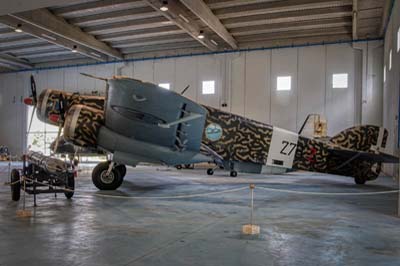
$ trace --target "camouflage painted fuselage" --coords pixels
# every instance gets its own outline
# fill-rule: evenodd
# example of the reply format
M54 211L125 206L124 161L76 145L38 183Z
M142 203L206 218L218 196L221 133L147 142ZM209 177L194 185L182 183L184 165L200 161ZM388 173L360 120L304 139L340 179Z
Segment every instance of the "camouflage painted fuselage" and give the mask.
M310 139L299 135L293 163L293 169L312 171L335 174L350 176L363 176L368 180L375 179L379 174L381 167L381 163L373 163L355 159L350 163L345 165L346 159L336 156L330 152L329 148L338 147L342 147L348 149L369 152L372 145L376 145L380 128L376 126L368 126L354 127L344 131L327 141L329 142L316 139ZM208 112L205 128L211 124L218 124L222 129L222 134L216 142L208 139L204 130L202 142L228 161L247 162L257 164L266 165L269 153L274 127L269 125L209 107L204 106ZM388 133L385 129L381 148L385 148Z
M268 160L271 142L275 127L210 107L202 106L207 110L207 114L203 134L202 143L211 149L226 161L250 163L260 165L266 165ZM330 139L328 142L299 136L295 147L292 168L295 169L352 176L365 176L367 180L375 179L379 174L381 167L381 163L373 163L355 159L346 165L346 160L331 153L329 148L340 147L353 150L370 151L372 145L376 145L380 128L375 126L360 126L351 128ZM59 124L48 118L52 115L59 115L59 95L62 94L66 102L66 111L64 127L64 135L67 140L78 146L85 147L96 147L97 137L100 127L105 125L104 117L105 97L95 96L86 96L53 90L41 94L38 103L38 118L47 123ZM216 124L220 126L222 133L217 139L210 139L206 134L206 127L211 124ZM385 145L387 137L386 129L382 143L382 149Z

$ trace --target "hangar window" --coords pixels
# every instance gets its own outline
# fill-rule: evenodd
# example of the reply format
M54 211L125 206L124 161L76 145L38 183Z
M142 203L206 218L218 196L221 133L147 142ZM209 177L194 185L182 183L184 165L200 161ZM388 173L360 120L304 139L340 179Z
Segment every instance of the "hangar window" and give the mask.
M383 81L386 82L386 64L383 69Z
M158 86L164 88L168 90L170 89L170 83L159 83Z
M397 33L397 52L399 52L400 50L400 28L399 26Z
M332 79L332 87L335 88L348 88L348 74L346 73L341 73L337 74L333 74Z
M211 81L203 81L202 84L202 94L215 94L215 81L213 80L209 80Z
M392 48L389 52L389 72L392 68Z
M280 91L290 91L291 89L291 76L278 76L277 79L277 90Z

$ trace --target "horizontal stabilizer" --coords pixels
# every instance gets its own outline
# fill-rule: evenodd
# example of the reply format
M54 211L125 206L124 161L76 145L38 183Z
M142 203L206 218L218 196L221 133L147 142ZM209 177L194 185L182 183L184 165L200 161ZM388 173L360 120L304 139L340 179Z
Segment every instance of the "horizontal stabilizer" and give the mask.
M345 159L351 160L356 159L371 162L392 163L399 163L399 158L395 156L387 154L381 152L377 153L369 152L359 151L344 149L340 149L330 148L329 151L330 152L334 155L342 158Z

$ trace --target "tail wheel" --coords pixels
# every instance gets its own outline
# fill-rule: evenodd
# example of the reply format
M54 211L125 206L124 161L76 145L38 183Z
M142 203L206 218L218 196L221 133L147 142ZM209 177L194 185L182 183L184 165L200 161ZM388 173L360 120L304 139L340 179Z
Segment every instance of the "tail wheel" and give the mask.
M237 172L235 171L231 171L230 174L231 177L237 177Z
M361 185L365 184L366 183L366 179L362 177L357 176L353 178L355 179L354 180L356 184Z
M126 174L127 171L126 166L121 164L122 165L118 165L114 168L118 171L119 171L121 178L124 178Z
M93 183L98 189L103 190L114 190L116 189L122 184L123 180L119 171L115 168L113 168L108 174L109 162L103 162L101 163L100 163L93 169L92 174L92 181Z
M73 191L68 191L64 192L65 195L67 199L71 199L72 198L74 194L75 184L75 179L73 174L69 174L66 178L66 183L65 188Z
M13 169L11 172L11 190L12 200L15 201L19 201L20 197L21 186L20 179L20 175L18 170L17 169Z
M207 169L207 175L213 175L214 174L214 170L212 168L208 168L210 169Z

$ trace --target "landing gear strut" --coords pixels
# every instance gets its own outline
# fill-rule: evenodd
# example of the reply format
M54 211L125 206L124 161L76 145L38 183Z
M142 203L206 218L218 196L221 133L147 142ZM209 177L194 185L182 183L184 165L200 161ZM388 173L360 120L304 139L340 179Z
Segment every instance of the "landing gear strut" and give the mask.
M92 182L98 189L103 190L115 190L121 185L123 181L123 177L126 173L126 169L124 165L119 165L114 167L114 163L106 162L102 162L95 167L92 172Z

